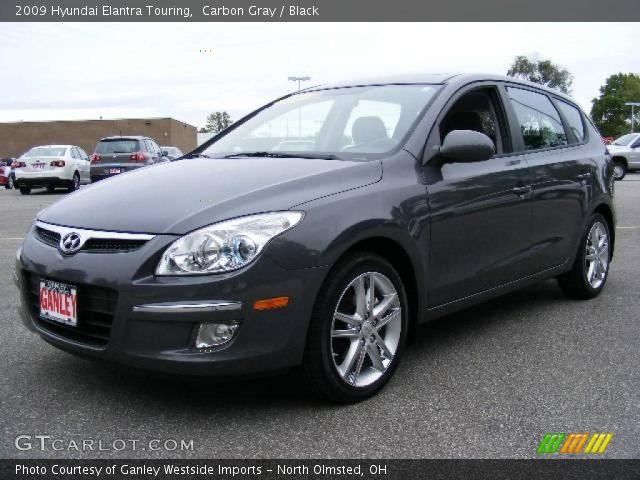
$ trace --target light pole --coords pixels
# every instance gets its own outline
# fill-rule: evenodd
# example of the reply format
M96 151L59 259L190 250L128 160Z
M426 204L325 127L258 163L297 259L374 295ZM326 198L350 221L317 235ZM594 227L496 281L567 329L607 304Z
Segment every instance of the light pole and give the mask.
M306 81L308 81L312 78L308 76L302 76L298 77L294 76L289 76L287 81L291 81L298 82L298 91L302 90L301 89L301 82Z
M640 102L626 102L625 105L627 106L631 106L631 134L632 132L633 134L635 125L634 120L635 110L633 109L637 106L640 106Z
M308 76L298 76L300 77L292 76L288 76L288 81L298 82L298 91L302 90L301 89L301 82L306 81L308 81L312 78ZM301 132L301 110L299 107L298 111L299 131L299 137L302 137Z

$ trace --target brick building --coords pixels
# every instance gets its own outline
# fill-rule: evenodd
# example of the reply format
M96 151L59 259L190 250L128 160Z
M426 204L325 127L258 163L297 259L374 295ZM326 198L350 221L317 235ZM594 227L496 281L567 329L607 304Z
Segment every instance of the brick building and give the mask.
M160 145L176 146L186 153L197 146L197 130L194 126L169 118L150 118L142 119L90 120L0 123L0 158L7 157L17 157L34 146L54 144L69 144L81 146L90 156L93 151L99 139L103 137L117 135L143 135L153 138Z

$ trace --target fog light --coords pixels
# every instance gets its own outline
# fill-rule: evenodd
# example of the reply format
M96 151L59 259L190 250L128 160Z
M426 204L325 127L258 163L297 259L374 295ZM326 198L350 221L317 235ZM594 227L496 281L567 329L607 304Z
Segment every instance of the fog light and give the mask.
M201 323L198 330L195 344L196 348L208 348L222 345L230 341L234 336L239 326L238 322L232 321L225 323Z

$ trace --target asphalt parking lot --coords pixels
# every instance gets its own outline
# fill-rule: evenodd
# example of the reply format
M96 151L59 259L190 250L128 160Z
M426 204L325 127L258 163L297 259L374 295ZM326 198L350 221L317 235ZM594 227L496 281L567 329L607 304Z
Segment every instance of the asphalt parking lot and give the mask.
M640 237L640 174L630 174L616 185L618 223L616 252L606 290L599 298L586 302L565 300L553 280L423 326L388 387L369 401L353 406L331 406L305 396L292 376L236 381L189 380L152 376L78 358L55 349L24 328L14 310L19 297L11 279L15 252L36 213L65 194L40 192L25 197L14 191L0 191L2 218L0 226L1 349L0 416L0 458L77 458L189 457L196 458L437 458L536 457L535 450L545 432L612 432L614 437L604 455L610 458L640 458ZM62 451L33 449L17 451L13 440L20 435L46 435L63 440ZM193 440L193 451L164 451L145 448L150 439ZM78 452L68 446L71 439L100 439L109 450ZM139 450L114 451L114 440L140 440Z

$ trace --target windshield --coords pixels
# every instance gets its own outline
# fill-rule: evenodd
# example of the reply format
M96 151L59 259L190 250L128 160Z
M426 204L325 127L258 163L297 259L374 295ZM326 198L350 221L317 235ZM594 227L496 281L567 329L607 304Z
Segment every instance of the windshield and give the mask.
M35 147L30 150L22 156L28 158L33 157L43 157L64 156L66 152L67 148L65 147Z
M182 152L176 147L169 147L165 146L160 148L163 150L167 152L169 154L167 155L176 156L182 156Z
M96 153L103 154L115 154L122 153L127 154L134 153L139 151L139 144L138 140L132 139L119 139L115 140L101 140L98 144L96 148Z
M437 90L436 85L384 85L330 89L300 93L279 101L261 111L205 149L202 153L208 156L215 157L261 152L270 153L274 156L289 153L304 152L304 156L329 155L341 158L350 157L355 154L360 157L388 152L397 148Z
M612 143L613 145L622 146L627 146L633 142L633 141L639 137L639 135L635 134L627 134L617 139Z

